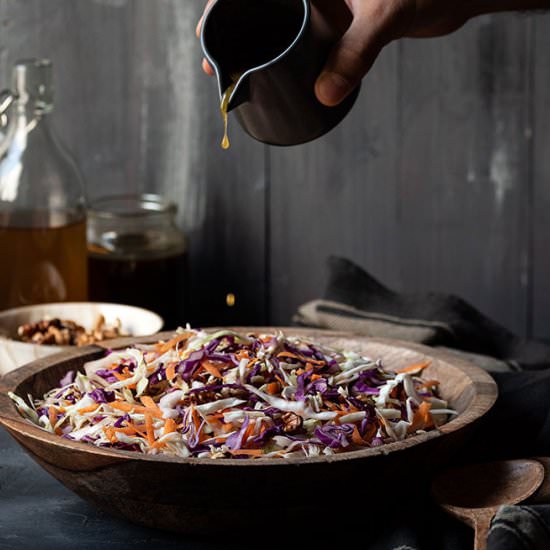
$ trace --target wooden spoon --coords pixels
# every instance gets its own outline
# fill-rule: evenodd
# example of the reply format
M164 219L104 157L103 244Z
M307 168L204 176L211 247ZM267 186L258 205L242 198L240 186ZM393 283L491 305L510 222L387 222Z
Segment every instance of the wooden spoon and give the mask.
M436 476L432 484L432 494L439 505L451 515L475 529L475 550L485 550L487 546L487 538L491 521L501 505L510 505L519 503L533 495L543 482L545 471L543 465L535 460L522 459L473 465L449 470Z

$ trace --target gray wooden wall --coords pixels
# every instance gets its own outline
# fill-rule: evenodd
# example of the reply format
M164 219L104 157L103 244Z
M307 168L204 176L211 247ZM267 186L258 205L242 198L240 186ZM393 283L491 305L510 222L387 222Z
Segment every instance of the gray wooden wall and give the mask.
M159 191L178 201L179 221L191 237L194 296L213 321L287 323L298 304L322 294L326 276L325 259L330 253L347 256L396 289L412 291L434 290L459 294L486 313L520 333L550 339L550 15L502 15L480 17L452 36L435 40L405 40L387 47L366 82L354 113L330 135L311 144L291 149L271 149L254 142L232 125L233 147L229 153L219 150L221 126L214 83L199 71L200 51L193 31L203 4L202 0L0 0L0 77L5 84L13 60L27 56L48 56L57 64L57 130L73 150L85 175L89 197L128 191ZM227 292L235 292L238 306L229 312L224 305Z

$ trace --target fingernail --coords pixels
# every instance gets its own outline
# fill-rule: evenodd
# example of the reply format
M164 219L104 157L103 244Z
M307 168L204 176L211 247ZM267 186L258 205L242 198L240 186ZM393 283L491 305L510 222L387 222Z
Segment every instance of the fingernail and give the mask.
M349 83L345 78L338 74L333 72L323 72L317 82L317 94L322 103L329 106L334 106L340 103L345 98L348 93L350 88Z
M195 30L197 38L200 38L202 24L204 17L201 17L197 25Z

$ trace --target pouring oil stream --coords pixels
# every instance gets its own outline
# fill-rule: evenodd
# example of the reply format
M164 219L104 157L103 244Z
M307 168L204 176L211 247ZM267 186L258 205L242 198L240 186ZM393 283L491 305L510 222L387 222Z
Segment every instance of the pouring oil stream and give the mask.
M230 142L228 134L228 107L231 96L242 74L235 74L231 75L232 83L225 91L222 98L220 107L224 124L224 135L221 144L222 149L226 150L230 148Z

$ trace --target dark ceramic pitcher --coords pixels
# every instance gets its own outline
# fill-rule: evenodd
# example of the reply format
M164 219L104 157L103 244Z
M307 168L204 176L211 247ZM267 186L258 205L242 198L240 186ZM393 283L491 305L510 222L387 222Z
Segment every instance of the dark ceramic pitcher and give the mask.
M243 129L254 138L267 144L287 146L300 144L316 139L334 128L347 114L356 100L359 88L337 107L325 107L316 99L314 86L332 48L341 35L318 9L316 3L308 0L216 0L204 18L201 40L204 53L217 75L220 99L231 84L237 82L229 100L228 112L234 111Z

